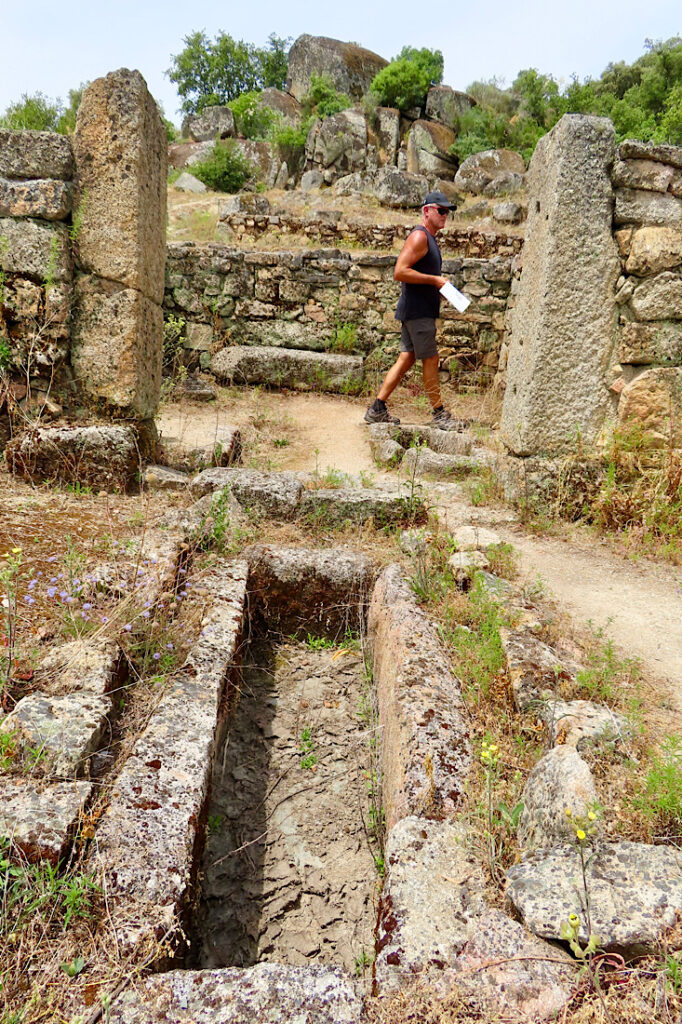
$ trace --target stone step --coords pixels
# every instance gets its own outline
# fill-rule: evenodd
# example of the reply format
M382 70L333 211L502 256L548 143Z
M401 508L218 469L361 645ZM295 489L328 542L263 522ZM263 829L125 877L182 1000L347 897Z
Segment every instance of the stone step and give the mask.
M230 346L213 355L211 370L217 378L231 384L263 384L273 387L350 394L358 393L363 381L363 360L361 356L341 355L263 346Z

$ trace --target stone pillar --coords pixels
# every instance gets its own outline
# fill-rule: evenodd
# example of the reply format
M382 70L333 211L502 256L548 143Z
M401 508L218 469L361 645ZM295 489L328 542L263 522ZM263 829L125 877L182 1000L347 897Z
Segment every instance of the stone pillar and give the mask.
M614 159L614 127L608 119L566 114L549 134L540 139L529 167L529 214L519 291L513 312L506 387L501 424L502 441L512 453L518 456L569 453L578 443L595 443L610 407L607 376L616 343L617 311L614 288L620 272L620 263L612 232L613 192L609 173Z
M83 94L73 140L78 191L74 225L75 251L77 267L71 356L72 366L86 399L120 417L142 420L153 417L158 404L161 374L163 327L162 305L164 290L167 164L166 132L156 104L140 72L121 69L93 82Z

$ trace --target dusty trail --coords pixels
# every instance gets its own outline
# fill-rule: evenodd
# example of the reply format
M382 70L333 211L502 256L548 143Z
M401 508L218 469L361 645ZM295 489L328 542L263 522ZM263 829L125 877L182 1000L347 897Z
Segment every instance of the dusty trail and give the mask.
M642 559L637 564L610 551L604 542L567 526L561 537L537 537L528 533L509 509L472 507L457 485L428 485L447 525L452 528L468 522L492 527L519 552L521 579L533 585L540 576L544 590L580 628L591 624L613 640L620 656L639 658L647 674L657 680L658 705L669 709L677 721L669 727L682 729L682 569ZM395 474L382 474L373 463L362 417L366 403L336 397L243 392L229 398L229 407L193 408L189 414L166 409L160 423L168 434L183 429L197 437L215 430L218 419L252 429L254 423L266 423L273 438L270 449L262 440L257 447L260 464L265 456L270 468L325 472L329 466L348 474L371 473L375 480L396 479ZM394 409L407 421L425 421L428 416L395 405ZM288 440L284 448L273 447L277 438Z

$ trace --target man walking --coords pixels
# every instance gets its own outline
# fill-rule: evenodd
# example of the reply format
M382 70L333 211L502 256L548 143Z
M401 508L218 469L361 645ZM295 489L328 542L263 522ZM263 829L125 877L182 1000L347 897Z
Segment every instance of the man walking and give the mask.
M401 294L395 316L402 324L401 337L401 352L396 362L388 372L373 404L367 410L364 418L367 423L399 423L398 419L389 414L386 402L405 375L418 359L422 360L424 386L433 410L432 426L447 430L461 429L461 424L452 418L442 405L438 372L439 359L436 341L436 322L440 309L440 289L447 281L441 275L442 259L436 236L445 224L448 213L454 206L441 191L432 191L427 194L423 202L421 224L413 229L406 240L395 264L394 279L402 283Z

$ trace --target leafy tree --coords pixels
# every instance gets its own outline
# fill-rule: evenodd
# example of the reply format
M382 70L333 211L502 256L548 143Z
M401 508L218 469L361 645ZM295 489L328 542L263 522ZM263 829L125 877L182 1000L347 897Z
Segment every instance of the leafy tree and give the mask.
M403 110L424 105L429 86L442 80L443 68L443 59L441 51L420 50L410 47L403 47L401 53L375 76L370 89L379 104L394 107Z
M192 33L184 38L185 47L181 53L171 57L172 64L166 73L177 88L182 101L182 110L189 114L201 112L206 106L227 104L241 95L271 85L281 88L286 77L286 65L289 41L271 34L266 47L261 49L248 42L237 40L221 31L212 42L203 31Z

